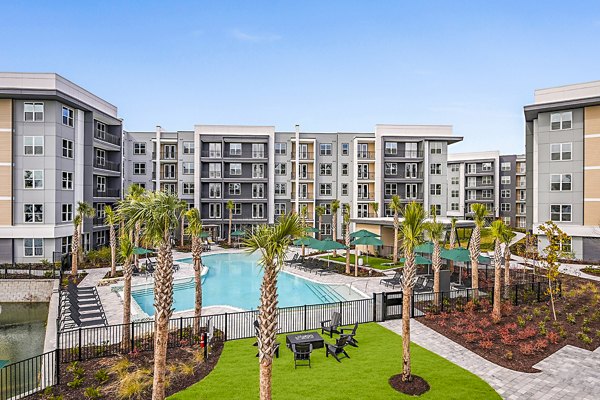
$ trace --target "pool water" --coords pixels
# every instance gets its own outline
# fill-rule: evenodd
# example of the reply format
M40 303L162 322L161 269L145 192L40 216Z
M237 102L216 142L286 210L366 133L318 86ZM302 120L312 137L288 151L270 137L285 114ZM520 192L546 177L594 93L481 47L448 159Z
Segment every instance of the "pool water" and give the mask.
M0 360L12 362L20 361L37 355L43 352L49 303L0 303Z
M259 303L260 287L262 279L262 272L258 262L259 254L237 253L228 253L203 256L203 263L210 268L203 281L203 306L226 305L245 310L257 309ZM288 273L283 272L278 275L278 293L279 307L295 306L309 304L319 304L363 298L359 293L344 285L325 285L312 282ZM174 286L174 307L175 311L189 310L194 308L195 285L192 278L181 281L177 281ZM149 288L132 290L132 296L146 314L154 315L153 298L153 289ZM176 260L182 263L192 263L192 258Z

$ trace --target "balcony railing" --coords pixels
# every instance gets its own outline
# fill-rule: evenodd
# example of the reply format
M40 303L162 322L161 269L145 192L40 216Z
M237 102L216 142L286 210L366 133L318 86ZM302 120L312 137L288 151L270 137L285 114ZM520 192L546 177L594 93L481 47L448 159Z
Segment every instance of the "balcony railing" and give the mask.
M247 158L258 159L267 158L267 153L264 151L255 151L235 152L227 151L223 153L224 157L233 158Z
M299 157L297 157L301 160L314 160L314 153L312 152L301 152L303 151L299 152ZM296 158L296 152L292 152L291 155L292 160L295 160Z
M96 168L113 171L120 172L120 163L117 163L106 160L105 159L95 158L93 164L95 168Z
M358 201L374 201L375 197L374 194L368 193L362 193L364 194L359 193L357 197Z
M493 169L485 170L481 169L469 170L468 167L464 175L490 175L494 174L494 170Z
M206 171L201 174L201 178L208 179L221 179L222 177L222 173L220 172L206 172Z
M177 152L163 152L165 151L161 152L160 153L161 160L177 160Z
M161 180L177 180L177 174L173 175L165 175L163 172L160 177Z
M474 196L469 197L465 200L466 202L481 201L494 201L494 199L492 196L488 197L486 197L479 195L475 195L477 196L472 197Z
M417 193L416 196L410 196L412 197L406 196L400 196L400 198L402 202L421 201L423 200L423 192L419 192L421 193Z
M93 226L102 226L106 225L104 217L94 217L93 220Z
M375 159L375 152L367 151L358 151L357 154L357 158L360 159Z
M313 180L314 178L314 173L300 173L299 175L299 179L302 180ZM296 177L295 173L292 173L292 180L295 180Z
M104 142L119 146L120 146L121 142L121 138L118 136L105 132L95 129L94 132L94 138L95 138Z
M214 151L201 151L201 157L211 158L216 159L221 159L223 154L222 151L218 151L212 150Z
M94 197L103 198L119 198L120 196L120 189L107 189L101 190L97 188L93 190L93 193Z
M363 172L359 172L358 175L358 180L373 180L375 175L374 172L369 172L367 173Z
M425 153L421 150L418 150L414 151L399 151L395 153L390 153L384 152L384 156L387 157L403 158L412 159L419 158L423 158L424 154Z
M311 193L301 193L299 197L299 200L310 200L314 199L314 195ZM293 191L291 194L291 197L292 199L296 199L296 195Z

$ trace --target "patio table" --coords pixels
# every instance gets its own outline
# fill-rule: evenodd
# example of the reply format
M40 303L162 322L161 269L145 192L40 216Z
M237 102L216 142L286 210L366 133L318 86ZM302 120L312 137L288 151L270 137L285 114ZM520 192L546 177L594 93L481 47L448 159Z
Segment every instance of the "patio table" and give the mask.
M313 349L318 349L324 347L324 339L316 332L305 332L307 333L294 334L286 336L286 343L289 348L293 344L312 344Z

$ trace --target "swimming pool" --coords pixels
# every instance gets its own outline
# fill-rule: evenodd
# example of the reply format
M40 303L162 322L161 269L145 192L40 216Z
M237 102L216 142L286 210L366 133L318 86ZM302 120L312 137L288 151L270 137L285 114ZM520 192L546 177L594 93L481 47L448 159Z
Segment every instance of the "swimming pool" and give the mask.
M238 253L226 253L203 256L203 263L209 267L209 271L203 280L203 306L225 305L246 310L258 308L262 272L258 264L258 254ZM364 298L359 293L345 285L325 285L317 283L283 272L278 275L278 291L279 307L284 307L311 304L319 304ZM176 281L174 287L174 306L175 311L189 310L194 308L195 285L193 278ZM150 316L154 314L153 299L153 292L152 287L137 289L133 288L132 296L144 312ZM192 263L191 258L176 260L182 263Z

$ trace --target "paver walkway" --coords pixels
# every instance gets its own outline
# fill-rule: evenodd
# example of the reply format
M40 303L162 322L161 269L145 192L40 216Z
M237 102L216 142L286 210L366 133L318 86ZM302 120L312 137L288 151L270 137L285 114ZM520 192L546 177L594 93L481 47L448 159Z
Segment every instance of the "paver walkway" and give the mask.
M413 342L439 355L477 375L487 382L505 399L542 399L546 400L555 399L565 399L590 400L600 398L600 348L593 352L568 345L534 366L540 373L526 373L514 371L497 365L483 358L413 319L411 323L411 338ZM380 324L401 335L402 320L392 320Z

